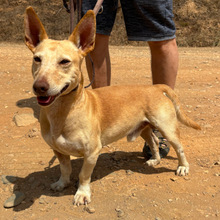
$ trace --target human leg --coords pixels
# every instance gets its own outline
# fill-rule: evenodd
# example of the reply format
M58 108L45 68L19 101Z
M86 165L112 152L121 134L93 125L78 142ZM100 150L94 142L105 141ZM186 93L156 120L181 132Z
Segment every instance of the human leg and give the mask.
M86 58L86 66L90 80L91 82L94 76L94 79L94 80L92 84L92 88L97 88L101 87L108 86L110 85L111 77L111 67L109 51L109 36L100 34L96 34L96 41L94 50ZM94 74L93 72L92 61L94 65ZM91 57L91 61L89 57L90 55Z
M113 27L116 15L117 10L118 0L104 0L103 3L103 12L97 15L96 19L97 23L97 32L95 46L94 50L90 54L86 59L86 65L90 81L94 80L92 84L92 88L97 88L110 85L111 77L111 66L109 52L109 37ZM82 1L82 14L85 14L87 10L91 9L96 5L96 0L92 0L88 1ZM94 73L93 73L93 67L94 65ZM92 62L94 63L92 67Z
M150 47L151 53L151 62L152 78L153 84L165 84L169 86L170 86L173 90L175 85L178 67L178 62L179 58L178 55L178 51L176 41L175 37L174 39L164 41L160 41L148 42Z
M137 0L131 0L131 4L127 4L127 0L121 0L122 7L123 11L128 38L129 40L142 41L148 41L151 53L151 65L153 84L166 84L173 88L175 84L178 66L178 51L175 37L175 33L176 29L173 19L173 4L172 0L166 0L168 1L160 0L151 1Z
M166 0L168 1L160 0L151 1L137 0L131 0L131 4L127 4L126 0L121 0L128 38L129 40L142 41L148 41L151 52L151 64L152 78L153 84L167 84L173 89L176 81L176 79L178 64L178 52L175 37L175 25L173 21L172 4L172 0ZM159 132L154 133L159 137L160 153L161 157L164 157L168 154L169 150L168 142L162 136ZM145 156L150 157L152 154L148 144L146 142L144 147L143 152Z

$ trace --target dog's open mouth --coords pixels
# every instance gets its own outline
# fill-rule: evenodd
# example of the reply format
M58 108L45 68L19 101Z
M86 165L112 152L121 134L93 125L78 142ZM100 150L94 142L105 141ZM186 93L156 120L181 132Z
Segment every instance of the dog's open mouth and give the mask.
M68 83L57 95L51 96L37 96L37 100L39 105L43 106L47 106L51 104L56 98L58 96L64 92L65 91L66 91L69 86Z
M55 100L56 96L37 96L37 100L39 105L45 106L49 105Z

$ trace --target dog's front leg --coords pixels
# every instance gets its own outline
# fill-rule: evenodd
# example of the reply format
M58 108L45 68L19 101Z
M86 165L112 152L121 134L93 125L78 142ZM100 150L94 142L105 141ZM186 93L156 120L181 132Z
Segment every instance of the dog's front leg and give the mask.
M51 183L51 188L56 191L61 191L66 187L69 185L70 181L70 177L72 170L71 164L70 157L69 155L64 155L56 151L54 151L54 152L58 159L60 163L61 176L60 177L58 181L52 184Z
M91 194L90 185L91 177L92 173L97 161L99 154L99 150L98 152L94 152L91 154L87 156L84 156L84 160L82 168L79 175L79 186L74 198L73 204L78 206L81 205L85 205L91 202Z

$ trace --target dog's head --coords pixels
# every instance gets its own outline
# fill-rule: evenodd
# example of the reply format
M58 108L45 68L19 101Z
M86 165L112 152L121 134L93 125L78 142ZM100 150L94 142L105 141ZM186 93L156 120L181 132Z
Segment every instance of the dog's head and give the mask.
M77 25L68 40L58 41L49 39L45 30L40 20L31 6L26 9L25 20L25 42L28 47L33 53L32 75L34 79L33 90L38 99L38 103L42 106L48 106L54 102L54 100L63 95L65 95L76 89L81 82L81 66L82 60L89 52L93 50L95 42L96 21L94 12L91 10L87 12Z

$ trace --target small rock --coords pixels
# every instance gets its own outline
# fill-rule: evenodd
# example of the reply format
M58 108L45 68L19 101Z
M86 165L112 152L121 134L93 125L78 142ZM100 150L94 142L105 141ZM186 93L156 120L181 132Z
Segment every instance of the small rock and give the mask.
M168 199L168 202L172 202L173 200L172 199Z
M124 211L118 208L115 209L115 210L117 213L117 217L123 217L125 213L124 212Z
M196 108L201 108L203 106L201 105L197 105Z
M14 194L5 201L4 206L5 208L9 208L14 207L20 204L25 198L25 194L21 192L17 191L15 191Z
M45 196L41 196L39 199L39 204L48 204L48 201L47 201Z
M38 132L38 128L33 128L32 131L34 132Z
M37 122L37 119L33 116L35 115L28 113L30 114L16 114L13 119L15 123L18 127L27 126L36 122Z
M191 179L188 177L184 177L184 180L189 181Z
M1 177L3 184L15 183L17 179L18 178L14 176L2 175Z
M40 131L36 128L34 128L30 130L29 131L26 135L26 136L30 138L39 137L40 135Z
M134 174L134 172L130 170L126 170L126 174L129 175Z
M216 165L220 165L220 161L217 161L213 164Z
M157 217L156 216L155 220L161 220L161 218Z
M178 180L178 178L174 177L169 179L174 182Z
M205 127L203 128L213 128L213 126L209 124L207 124L203 126Z
M86 211L91 214L95 213L95 209L94 208L89 206L85 206L84 209L84 211Z

